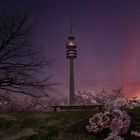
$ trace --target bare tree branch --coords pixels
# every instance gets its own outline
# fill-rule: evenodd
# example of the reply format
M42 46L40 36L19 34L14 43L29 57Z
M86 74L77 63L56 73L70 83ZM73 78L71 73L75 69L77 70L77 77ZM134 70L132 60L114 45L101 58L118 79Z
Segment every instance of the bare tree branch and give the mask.
M16 16L8 19L2 23L0 25L0 91L6 91L12 93L22 93L22 94L35 96L35 95L32 91L36 90L40 95L41 96L43 96L39 93L41 92L46 95L46 88L48 88L51 86L57 84L55 83L49 83L50 79L47 75L45 79L40 79L40 74L42 70L42 68L46 67L48 65L48 61L41 58L41 50L37 51L35 47L32 45L31 38L32 28L34 24L34 23L29 15L25 14L21 16Z

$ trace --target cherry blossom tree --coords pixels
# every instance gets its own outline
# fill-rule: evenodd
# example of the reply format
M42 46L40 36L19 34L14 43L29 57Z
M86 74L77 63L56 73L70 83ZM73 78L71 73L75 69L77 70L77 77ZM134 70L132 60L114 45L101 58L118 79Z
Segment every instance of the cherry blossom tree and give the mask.
M0 97L0 110L1 114L3 112L44 112L51 111L53 110L52 106L63 105L67 102L67 98L64 98L52 96L40 98L29 96L25 96L21 98L18 98L14 96L9 95L5 95L4 93L4 95Z
M112 90L112 93L109 94L107 91L103 90L101 92L97 93L93 93L85 91L78 91L78 92L75 97L76 101L76 104L79 105L100 105L105 106L106 104L113 103L118 100L124 97L123 93L123 89L122 87L116 90Z

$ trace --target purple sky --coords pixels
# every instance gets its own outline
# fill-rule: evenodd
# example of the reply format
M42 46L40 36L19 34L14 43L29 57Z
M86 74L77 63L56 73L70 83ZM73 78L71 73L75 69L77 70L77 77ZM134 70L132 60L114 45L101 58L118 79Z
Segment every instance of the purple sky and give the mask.
M13 13L18 12L22 12L28 10L30 10L32 14L37 20L37 24L35 29L34 37L35 41L39 46L43 46L44 54L49 58L55 60L49 70L54 75L52 80L56 81L62 84L56 88L57 93L55 94L62 95L68 95L68 77L68 61L65 54L66 49L65 46L67 39L69 31L69 20L71 16L73 19L73 28L76 39L78 46L78 57L75 62L75 82L76 90L98 91L104 88L107 89L118 88L123 85L127 96L131 97L136 95L140 97L140 0L0 0L0 17L6 16ZM46 72L47 75L47 69Z

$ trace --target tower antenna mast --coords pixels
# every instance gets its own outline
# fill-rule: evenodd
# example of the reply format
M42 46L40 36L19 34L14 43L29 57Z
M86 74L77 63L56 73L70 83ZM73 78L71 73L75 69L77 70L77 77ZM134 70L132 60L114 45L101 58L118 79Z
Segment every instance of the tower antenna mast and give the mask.
M69 32L71 36L73 33L73 25L72 18L70 18L70 29Z

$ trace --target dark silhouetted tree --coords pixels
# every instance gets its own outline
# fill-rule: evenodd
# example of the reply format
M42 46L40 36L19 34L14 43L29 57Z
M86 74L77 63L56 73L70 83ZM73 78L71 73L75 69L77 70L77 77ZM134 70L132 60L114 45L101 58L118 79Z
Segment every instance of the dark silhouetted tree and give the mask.
M47 88L55 84L53 83L49 83L50 79L49 77L45 75L46 78L42 79L40 77L40 73L43 67L44 67L49 64L47 60L41 59L41 52L39 48L37 52L37 50L32 41L31 40L33 28L34 23L32 19L28 14L23 14L25 15L18 16L14 16L8 19L1 23L0 24L0 93L21 93L27 95L36 96L40 96L47 95L46 91L46 87Z

